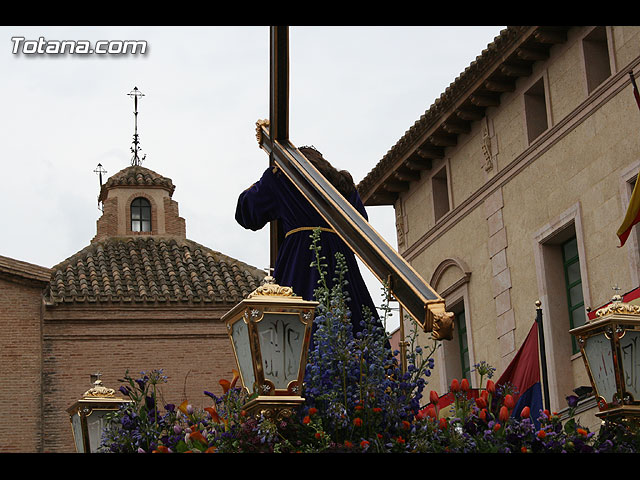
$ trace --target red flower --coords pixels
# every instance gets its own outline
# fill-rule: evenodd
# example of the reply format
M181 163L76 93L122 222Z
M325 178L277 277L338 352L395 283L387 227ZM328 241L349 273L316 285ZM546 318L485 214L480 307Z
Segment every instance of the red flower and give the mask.
M381 440L382 438L383 440L383 435L379 433L375 434L377 435L377 438Z
M352 442L348 441L349 440L345 440L344 445L347 448L352 448L353 446Z
M530 408L529 406L525 406L522 410L520 416L522 418L529 418L530 416Z
M508 394L507 394L504 399L504 405L510 410L512 410L515 406L515 401L512 395Z
M577 433L585 437L588 435L588 434L587 430L580 428L578 428L577 431Z
M322 438L323 434L323 432L316 432L315 435L314 435L316 439L318 439Z
M493 381L489 380L487 380L487 384L486 389L489 394L495 394L496 388L495 389L495 384Z
M487 414L487 410L483 408L479 413L479 418L485 422L486 422Z
M312 406L309 410L309 415L313 415L317 413L318 412L317 408L313 407Z
M360 444L360 447L364 449L368 447L369 446L369 442L365 440L362 440Z
M363 406L359 405L356 405L355 408L355 410L359 411L363 409Z
M451 383L451 387L450 388L452 392L458 392L460 389L460 385L457 379L453 379Z
M493 429L496 433L501 427L500 423L496 423L493 428Z
M362 420L361 418L354 418L353 422L354 426L358 427L362 426L363 421Z
M309 416L305 416L302 421L302 423L306 425L307 424L309 424L311 420Z
M437 392L433 390L431 390L430 395L430 402L435 405L439 402L439 396Z
M522 446L521 449L521 453L527 453L530 451L526 448L528 447Z
M487 403L485 399L481 397L479 397L475 399L476 405L479 407L477 408L483 409L487 407Z
M374 413L379 413L383 410L379 407L375 407L372 409Z
M464 377L461 381L461 389L466 392L467 391L469 390L469 381L465 378Z
M488 390L483 390L480 395L481 398L486 402L488 402L488 398L489 394L487 391Z
M403 420L402 423L402 428L406 430L409 430L411 426L410 422Z
M499 417L500 421L505 422L508 420L509 416L509 410L506 406L502 406L499 412Z
M546 432L543 430L541 430L537 432L537 437L541 439L544 439L546 436Z
M401 444L404 444L405 442L405 440L400 436L399 435L396 439L397 442Z
M194 433L189 434L189 440L192 440L200 442L206 444L208 443L204 436L198 431L192 432Z
M447 428L447 422L445 418L440 418L439 423L439 428L443 430Z

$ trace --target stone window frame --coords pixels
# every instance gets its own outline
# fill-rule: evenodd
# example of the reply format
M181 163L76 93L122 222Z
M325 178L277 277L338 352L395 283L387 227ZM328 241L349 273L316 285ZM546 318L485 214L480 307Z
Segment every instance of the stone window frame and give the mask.
M570 364L574 360L578 359L581 354L573 354L571 347L571 336L569 332L568 312L562 312L553 308L554 316L550 307L552 301L550 293L555 290L548 283L549 277L555 274L545 264L545 249L554 238L559 236L569 228L573 228L577 241L584 302L585 308L591 307L591 301L588 270L584 245L584 231L582 221L581 204L579 201L534 232L532 241L538 288L538 298L541 302L542 316L542 321L545 337L545 347L548 370L549 389L552 408L557 410L562 408L565 404L565 395L574 388ZM567 317L566 329L556 324L553 319L566 313ZM566 335L554 335L555 329L566 330ZM562 265L556 265L554 269L562 270ZM564 276L561 281L564 285Z
M467 334L467 344L470 368L470 381L472 388L479 388L478 379L473 369L475 356L474 352L472 320L469 291L469 284L471 276L471 272L466 263L459 258L451 257L443 260L436 268L429 283L434 289L438 289L438 284L448 268L455 267L461 271L461 275L458 280L438 293L444 300L449 312L450 307L462 303L465 314L465 319ZM446 351L450 344L442 341L443 348L439 348L436 353L435 364L441 366L439 391L448 391L450 381L454 378L460 379L460 367L457 362L459 355L455 356L456 364L452 366L450 358ZM455 342L456 352L458 347L457 337L450 342Z

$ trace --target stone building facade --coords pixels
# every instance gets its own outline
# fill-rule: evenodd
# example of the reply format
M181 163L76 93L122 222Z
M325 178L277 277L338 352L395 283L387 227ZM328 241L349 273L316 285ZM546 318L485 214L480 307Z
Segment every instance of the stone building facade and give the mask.
M635 232L621 249L616 232L622 221L640 165L640 113L633 96L629 72L637 72L640 64L640 28L634 26L566 27L525 26L505 28L494 40L407 131L358 186L366 205L394 205L400 252L447 301L448 310L456 314L455 340L443 343L436 356L436 370L429 387L445 394L452 379L467 376L475 387L479 379L472 366L483 360L495 366L499 377L524 340L536 317L536 301L541 301L552 410L561 411L566 405L565 397L581 386L590 385L580 353L574 347L569 329L584 323L587 312L609 302L616 286L622 293L631 291L640 285L640 249ZM595 403L592 396L581 403L584 422L599 423L593 415Z
M0 422L0 452L71 452L75 450L67 410L91 385L90 375L99 371L104 385L117 390L126 371L136 379L143 370L162 369L168 380L161 391L163 402L180 404L185 399L197 407L209 406L204 390L221 393L218 380L231 377L236 364L226 330L220 318L261 283L264 272L186 238L185 220L179 216L178 203L171 198L175 187L171 180L141 166L131 166L115 174L102 186L99 198L103 205L103 214L97 222L97 233L88 246L52 268L46 268L0 256L0 319L3 333L0 337L0 398L9 412Z

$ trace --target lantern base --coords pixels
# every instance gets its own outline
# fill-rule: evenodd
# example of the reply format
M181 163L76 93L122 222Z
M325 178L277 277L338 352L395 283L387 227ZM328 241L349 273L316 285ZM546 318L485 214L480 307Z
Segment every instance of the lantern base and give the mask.
M640 423L640 406L632 405L623 405L625 406L615 407L600 411L594 414L603 420L610 421L617 423L623 423L627 422Z
M270 418L279 419L287 418L292 416L300 405L306 400L298 396L282 396L275 395L271 396L258 396L251 400L243 407L249 415L263 415Z

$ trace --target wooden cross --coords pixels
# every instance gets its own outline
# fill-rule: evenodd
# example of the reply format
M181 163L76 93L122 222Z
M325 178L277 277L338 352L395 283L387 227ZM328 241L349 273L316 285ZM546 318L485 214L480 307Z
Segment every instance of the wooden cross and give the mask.
M289 45L288 26L272 26L270 30L270 121L257 121L257 136L260 147L269 155L270 165L278 167L292 182L317 211L381 282L386 282L392 295L425 331L431 331L436 339L452 339L453 315L445 310L445 302L420 276L373 228L364 218L333 186L289 140L288 108L289 96ZM271 259L273 268L282 231L277 224L271 223Z

